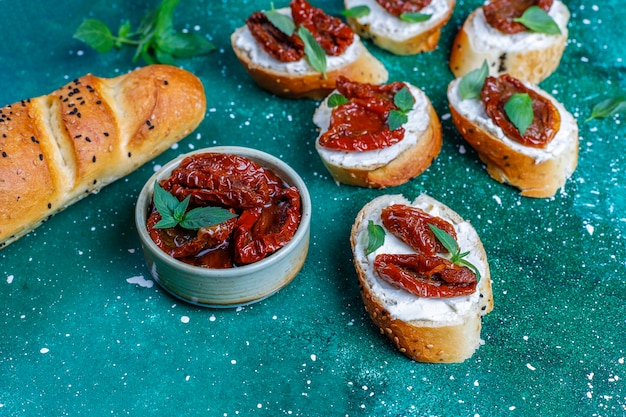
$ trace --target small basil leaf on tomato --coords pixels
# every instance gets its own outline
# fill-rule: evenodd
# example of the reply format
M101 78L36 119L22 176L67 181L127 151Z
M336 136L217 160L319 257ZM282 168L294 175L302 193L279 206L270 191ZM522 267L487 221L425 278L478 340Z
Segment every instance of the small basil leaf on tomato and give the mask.
M199 229L203 227L210 227L224 222L238 215L232 213L228 210L220 207L199 207L191 210L185 214L184 218L180 223L181 226L187 229Z
M415 104L415 99L410 92L406 86L397 92L394 96L394 103L402 113L407 113L412 109Z
M400 111L396 110L391 110L388 114L387 122L389 130L391 131L395 130L399 128L408 121L408 116L404 113Z
M521 17L512 19L516 22L520 23L529 29L530 31L540 33L555 35L561 34L561 30L557 24L548 13L538 6L531 6L525 10Z
M528 93L516 93L511 96L504 105L504 111L511 122L519 131L521 135L524 135L525 131L532 123L534 116L532 105L532 100Z
M307 62L317 71L323 74L324 78L327 78L326 71L327 66L326 59L326 55L323 49L315 39L311 32L305 26L300 26L298 29L298 35L302 40L304 44L304 51Z
M279 12L275 10L272 10L264 12L265 15L272 24L287 36L292 36L295 31L295 25L292 19L291 19L286 15Z
M348 103L349 101L346 97L341 94L337 93L333 93L328 99L328 106L331 108L344 104Z

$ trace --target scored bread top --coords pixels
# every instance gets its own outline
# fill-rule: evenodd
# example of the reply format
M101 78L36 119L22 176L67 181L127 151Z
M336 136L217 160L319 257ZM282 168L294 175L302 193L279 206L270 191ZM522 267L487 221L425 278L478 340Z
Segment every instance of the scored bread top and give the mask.
M477 233L470 223L462 219L455 211L423 193L412 202L401 195L387 195L376 198L366 205L359 214L353 227L351 237L355 265L364 279L369 291L379 299L383 308L389 312L393 318L412 323L430 323L438 326L462 323L468 314L476 313L484 305L483 314L491 310L493 303L491 295L490 272L483 246ZM457 239L461 252L470 251L465 259L475 265L481 276L476 292L469 296L461 296L449 298L428 298L418 297L402 289L397 288L378 278L373 266L377 254L395 254L416 253L413 249L386 230L385 243L373 253L366 255L368 240L368 221L370 220L384 228L381 219L381 210L393 204L402 204L417 207L434 216L441 217L452 224L457 234Z

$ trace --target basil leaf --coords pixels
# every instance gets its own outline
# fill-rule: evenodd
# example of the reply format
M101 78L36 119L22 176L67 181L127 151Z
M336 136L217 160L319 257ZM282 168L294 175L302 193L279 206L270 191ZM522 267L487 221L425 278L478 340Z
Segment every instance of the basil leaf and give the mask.
M396 110L391 110L388 115L387 122L389 130L391 131L395 130L399 128L408 121L408 116L404 113L400 111Z
M79 26L73 36L75 38L85 43L100 53L107 53L114 47L115 43L114 39L110 30L105 23L96 19L87 19Z
M304 50L307 61L313 68L323 74L324 78L327 79L326 70L326 56L325 52L308 29L301 25L298 29L298 35L304 43Z
M155 33L157 38L161 36L165 33L170 33L174 31L173 20L173 15L175 6L176 7L180 0L163 0L157 9L156 13L155 24Z
M481 279L481 275L479 271L476 266L475 266L470 262L465 259L458 259L455 263L458 265L465 266L473 270L473 271L476 275L478 281Z
M410 23L418 23L422 22L427 21L431 18L431 14L425 14L417 12L407 12L400 14L399 18L403 21Z
M163 51L175 57L182 58L189 58L194 56L208 53L214 50L215 46L205 38L196 34L190 33L184 33L180 34L176 33L169 33L157 38L156 42L158 47Z
M450 234L438 227L434 225L429 223L428 225L431 230L434 234L437 239L441 242L448 252L454 256L454 254L458 254L459 248L457 241Z
M199 207L189 211L180 223L181 226L187 229L196 230L205 227L209 227L226 221L238 215L232 213L228 210L220 207Z
M175 64L175 60L173 56L167 52L163 51L162 49L157 46L153 49L154 54L154 58L158 63L165 64L173 65ZM152 55L151 57L147 59L152 59Z
M480 97L480 93L484 84L485 79L489 73L489 69L486 60L484 60L482 66L466 74L459 82L459 92L462 100L469 99L477 99Z
M181 201L175 209L173 215L174 219L178 220L180 222L185 218L185 214L190 201L191 195L189 195L182 201Z
M537 6L531 6L525 10L521 17L513 19L514 21L522 24L527 27L530 31L540 33L556 35L562 33L556 22L541 8Z
M408 88L405 85L402 89L397 92L394 96L394 103L399 109L403 113L407 113L412 109L415 104L415 99L410 92Z
M532 100L527 93L516 93L511 96L504 106L505 113L509 119L519 131L522 136L528 127L532 123L534 116L532 105Z
M292 36L295 30L295 25L292 19L285 15L275 10L272 10L264 12L265 15L272 24L282 32L288 36Z
M126 20L120 26L118 30L118 33L117 38L119 38L115 40L115 47L119 49L123 46L123 41L128 39L130 34L131 34L131 26L130 21Z
M371 220L369 220L367 228L368 232L368 243L366 251L366 255L371 254L384 244L385 236L385 232L381 225L377 225Z
M604 100L593 107L591 114L586 120L585 123L595 118L605 118L613 115L626 108L626 95L622 95Z
M349 101L346 97L341 94L337 93L333 93L328 99L328 106L331 108L338 106L342 104L348 103Z
M165 190L155 181L154 188L153 197L153 201L156 208L163 218L167 216L172 217L175 211L179 204L178 199L170 193Z
M355 6L349 9L340 12L343 16L351 18L356 18L363 17L369 15L370 11L371 11L369 7L365 5L358 5L360 6Z
M172 216L170 215L166 216L162 216L161 220L154 225L153 228L158 229L162 229L175 227L178 225L178 221Z

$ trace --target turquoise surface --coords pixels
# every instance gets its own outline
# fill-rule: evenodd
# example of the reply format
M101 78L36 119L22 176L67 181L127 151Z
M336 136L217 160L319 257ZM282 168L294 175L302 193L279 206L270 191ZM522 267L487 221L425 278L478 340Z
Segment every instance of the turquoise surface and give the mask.
M599 2L567 1L572 14L569 41L559 69L540 85L564 103L580 122L580 165L563 190L551 199L523 199L513 188L494 182L452 125L444 91L452 76L446 62L455 32L479 0L459 1L436 51L415 56L395 57L369 44L370 50L386 64L392 80L407 80L424 89L442 119L445 141L440 155L424 174L404 185L385 191L335 185L314 150L315 128L311 120L316 101L278 99L256 88L232 53L228 36L251 12L271 6L269 1L182 1L176 10L175 26L206 35L219 47L213 54L177 62L199 76L206 86L208 113L198 130L143 168L63 211L32 233L0 251L0 416L118 416L122 415L223 416L626 416L626 246L626 196L624 114L583 124L595 103L626 90L624 23L626 15L622 1L610 0ZM143 183L162 165L182 152L214 145L248 146L271 153L289 163L306 181L314 204L309 255L300 275L287 287L261 303L237 309L205 309L177 301L151 282L133 223L133 207ZM349 234L354 215L370 199L390 191L412 198L423 191L449 205L476 226L489 256L496 306L483 322L484 345L466 363L450 365L422 365L404 358L375 328L364 311L351 258ZM136 26L143 14L158 2L104 0L56 2L36 0L0 3L0 99L2 105L47 93L87 72L110 78L144 64L131 62L131 49L100 55L71 37L84 18L97 17L115 28L125 18ZM341 1L313 1L335 16L342 8Z

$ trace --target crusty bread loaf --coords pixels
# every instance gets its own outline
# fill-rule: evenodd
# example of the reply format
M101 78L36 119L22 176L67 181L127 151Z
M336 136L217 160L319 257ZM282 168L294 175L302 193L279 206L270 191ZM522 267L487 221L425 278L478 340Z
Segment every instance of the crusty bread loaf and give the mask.
M402 141L382 150L355 152L328 149L321 146L319 140L323 133L329 129L331 112L326 99L321 102L314 115L313 120L320 130L316 143L316 149L324 164L335 180L339 183L356 186L374 188L382 188L400 185L419 175L428 168L439 153L442 145L442 130L440 120L429 99L424 92L409 83L405 83L415 99L415 104L413 108L408 114L408 122L403 125L405 132Z
M449 65L452 72L456 77L460 77L481 66L486 59L491 75L498 75L504 73L508 73L516 78L537 84L549 76L557 69L566 46L568 35L567 25L569 20L570 14L566 6L559 0L555 0L548 14L555 20L562 34L555 35L527 32L512 34L504 34L493 28L486 22L482 7L475 10L470 14L457 34L452 46Z
M388 12L374 0L344 0L345 9L366 5L371 10L368 15L356 18L350 17L346 19L355 32L366 39L371 39L373 43L381 48L398 55L410 55L434 50L437 46L440 38L441 30L451 17L455 6L455 0L433 0L431 4L422 9L421 13L430 14L431 18L423 22L412 23L406 22Z
M383 334L390 338L399 350L410 358L420 362L461 362L470 357L482 343L480 335L483 316L493 310L493 299L489 266L483 245L474 228L450 208L429 196L422 194L412 202L401 195L384 195L376 198L364 206L357 216L351 231L351 244L355 266L366 311ZM401 204L417 207L434 216L443 218L454 226L461 252L470 251L466 259L477 268L481 276L475 292L471 295L448 298L429 298L419 297L387 283L379 277L373 266L377 254L397 254L416 253L387 230L384 245L371 254L366 256L368 241L368 220L382 227L381 213L383 209L394 204Z
M51 216L78 200L127 174L162 152L197 127L205 115L206 101L203 85L197 77L187 71L172 66L151 65L114 78L100 78L89 74L77 79L48 95L21 101L0 109L0 247L5 246L34 229Z
M342 55L336 56L327 56L327 71L326 76L312 68L307 62L305 58L295 62L285 63L278 61L265 52L253 38L247 25L237 29L231 36L231 45L237 57L253 80L262 88L278 96L289 98L302 98L321 99L331 92L335 88L337 77L344 76L355 81L379 84L387 81L388 73L383 64L368 51L356 34L354 41ZM287 8L277 10L288 15L292 12Z
M533 89L551 101L558 111L561 119L559 129L553 140L544 148L535 148L523 145L506 137L502 129L493 123L487 114L480 99L461 99L458 88L461 77L451 82L448 88L448 98L453 122L466 141L477 151L480 158L487 166L487 171L495 180L512 185L520 189L523 196L540 198L551 197L562 187L575 170L578 162L578 128L575 118L555 98L531 83L524 83L527 87Z

